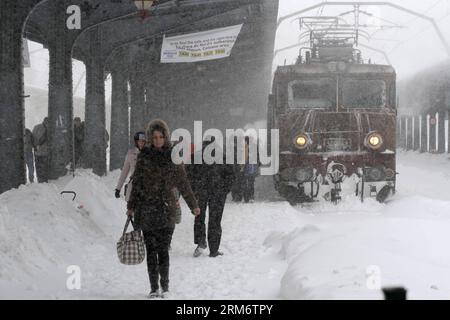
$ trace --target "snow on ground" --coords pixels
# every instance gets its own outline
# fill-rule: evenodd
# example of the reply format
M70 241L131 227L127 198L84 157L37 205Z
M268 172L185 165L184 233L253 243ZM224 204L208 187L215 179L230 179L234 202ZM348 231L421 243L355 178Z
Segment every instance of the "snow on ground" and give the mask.
M125 202L114 198L114 188L119 174L119 170L101 179L83 169L74 178L66 176L53 183L27 185L0 195L0 298L112 299L144 299L149 291L149 283L145 263L138 266L124 266L119 263L116 253L116 242L120 237L125 221ZM193 217L183 201L183 221L176 229L173 238L171 254L171 294L173 299L276 299L286 263L278 257L278 253L263 246L266 235L275 230L289 227L291 223L284 213L290 207L286 204L228 204L223 221L222 251L226 255L213 259L205 255L196 259L191 256L195 248L193 242ZM78 265L81 271L81 290L67 290L67 266ZM71 190L77 192L77 198L72 203L72 195L59 195L62 190Z
M347 198L337 207L327 203L308 207L291 209L298 211L301 223L289 232L271 242L274 246L278 246L288 263L287 270L282 279L280 297L288 299L382 299L382 294L376 287L379 278L380 286L387 287L400 285L407 288L409 299L450 299L450 255L447 250L450 239L450 162L447 155L437 155L400 152L398 159L398 192L394 199L387 204L380 204L370 199L362 204L352 197Z
M381 291L376 288L378 278L383 286L403 285L408 289L408 297L414 299L448 299L450 295L450 256L447 249L450 238L450 162L447 155L436 155L400 152L399 161L398 193L390 203L380 204L370 198L362 204L353 196L349 195L337 206L324 202L292 208L285 202L259 202L252 204L227 203L223 220L223 233L221 249L226 255L214 259L204 256L193 258L193 217L184 203L182 223L176 227L171 249L171 299L382 299ZM101 179L82 169L75 177L67 176L48 184L35 184L27 185L0 195L0 298L101 299L145 299L149 289L145 263L138 266L123 266L117 260L115 247L125 221L125 202L114 198L114 186L120 172L116 171ZM69 290L66 286L67 268L72 265L79 266L81 271L81 290ZM60 195L61 190L75 190L78 197L73 202L70 195Z

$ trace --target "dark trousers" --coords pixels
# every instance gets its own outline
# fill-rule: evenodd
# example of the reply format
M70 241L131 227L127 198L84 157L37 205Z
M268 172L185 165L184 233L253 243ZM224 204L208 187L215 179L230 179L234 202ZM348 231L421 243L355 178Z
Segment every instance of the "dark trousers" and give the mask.
M243 176L241 172L235 174L235 178L234 183L232 187L231 194L232 192L232 200L236 202L238 202L242 201L243 195Z
M76 168L81 167L82 151L82 144L79 142L75 142L75 153L74 151L75 157L75 166Z
M227 195L226 193L222 192L217 193L209 192L197 196L199 207L201 211L200 215L195 218L194 229L194 243L198 245L206 245L206 229L205 225L206 211L207 207L209 212L208 231L208 243L210 254L215 253L219 250L222 232L221 223L224 208Z
M167 291L169 286L169 268L170 264L169 255L169 249L172 236L174 229L173 227L143 232L146 246L147 261L147 265L150 283L152 292L159 289L159 281L163 291Z
M34 169L35 171L34 164L34 160L32 151L27 153L25 153L25 161L27 166L28 172L28 176L30 183L33 183L34 181Z
M48 156L35 156L35 163L37 179L39 183L48 182L48 173L49 169Z
M247 202L249 202L249 200L254 200L254 189L255 177L253 176L244 176L242 185L244 201Z

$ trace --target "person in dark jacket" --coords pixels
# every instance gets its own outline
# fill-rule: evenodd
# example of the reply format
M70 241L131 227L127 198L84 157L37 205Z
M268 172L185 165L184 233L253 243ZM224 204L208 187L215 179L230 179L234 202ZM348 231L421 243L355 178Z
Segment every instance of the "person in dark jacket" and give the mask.
M75 116L73 125L74 127L74 140L75 162L75 167L81 167L81 162L83 151L84 137L85 139L84 121L82 122L80 118L81 117L76 117Z
M234 178L234 170L233 165L226 164L226 159L223 155L223 164L207 164L203 162L202 164L191 164L189 167L189 175L194 193L198 201L201 213L195 218L194 229L194 242L197 246L194 252L194 257L199 257L209 244L210 257L216 257L223 254L219 250L222 232L221 222L227 195L231 190ZM209 243L206 243L206 230L205 221L207 208L209 214L207 239ZM203 142L202 153L209 144L214 143L213 139Z
M176 219L177 200L174 189L179 191L195 216L201 213L191 188L183 165L176 165L172 162L171 155L172 150L169 129L166 123L161 120L154 120L148 126L146 133L150 144L143 148L139 154L134 172L132 190L127 204L128 214L134 215L135 227L143 231L147 252L147 263L151 289L150 298L159 296L159 283L163 291L162 296L167 295L169 288L169 247Z
M233 168L234 172L234 182L231 189L232 199L235 202L241 202L243 198L243 188L242 190L244 177L243 170L243 166L237 163L237 142L235 142L234 146L235 164Z
M48 117L45 117L42 123L35 126L32 130L35 161L36 173L39 184L40 183L48 182L49 167L48 150Z
M33 137L32 133L30 129L26 128L25 130L24 143L24 154L26 165L28 170L28 174L29 182L32 183L34 182L34 165L33 144Z
M244 140L243 150L244 154L244 163L241 164L237 162L237 152L238 142L236 139L234 143L235 151L235 162L237 163L234 168L235 170L235 180L234 184L232 188L232 198L234 202L241 202L243 199L246 203L250 202L254 202L254 198L255 188L254 190L255 179L258 174L259 160L257 155L257 163L255 164L250 163L250 144L254 144L255 140L252 139L247 135ZM256 143L256 153L258 147Z
M254 197L255 190L254 186L255 182L255 179L258 174L258 164L254 164L250 163L250 154L249 156L250 148L250 144L255 142L252 139L251 141L249 136L245 137L244 153L245 159L245 163L242 167L242 176L241 185L242 195L245 202L246 203L250 202L254 202L255 195Z

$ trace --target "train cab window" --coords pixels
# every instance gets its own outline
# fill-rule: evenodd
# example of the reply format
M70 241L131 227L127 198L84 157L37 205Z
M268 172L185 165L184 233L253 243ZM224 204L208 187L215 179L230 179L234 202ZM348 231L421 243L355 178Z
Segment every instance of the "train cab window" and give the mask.
M324 79L310 80L296 80L289 83L288 88L288 104L291 109L304 108L329 108L335 106L336 87L334 79L328 78L322 78Z
M343 85L343 97L342 106L346 108L381 108L386 106L386 83L381 80L346 80Z

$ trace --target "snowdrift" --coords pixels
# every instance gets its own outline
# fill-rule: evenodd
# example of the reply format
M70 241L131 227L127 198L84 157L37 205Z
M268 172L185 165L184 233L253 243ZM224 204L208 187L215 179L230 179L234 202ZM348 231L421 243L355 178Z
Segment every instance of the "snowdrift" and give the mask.
M380 287L402 286L408 289L408 299L450 299L450 256L447 245L450 241L450 207L449 180L450 162L445 154L441 156L401 152L399 156L400 164L398 193L389 204L380 204L370 199L362 204L350 196L337 206L322 204L294 209L300 223L289 232L268 239L267 245L277 247L282 256L289 263L281 282L280 297L287 299L383 299Z
M67 176L47 184L34 184L23 186L0 195L0 298L39 299L145 299L150 291L145 262L137 266L125 266L120 264L116 255L116 242L119 238L125 222L126 202L114 198L114 189L120 172L116 171L101 179L88 171L80 170L74 178ZM223 220L223 235L221 249L226 255L213 260L205 255L195 260L192 256L195 246L193 242L193 217L186 205L182 201L182 223L176 227L172 243L171 260L171 291L173 299L277 299L280 281L285 265L284 261L279 259L276 252L261 245L268 233L278 227L287 229L292 221L284 218L285 212L289 207L286 203L279 204L261 203L250 205L228 203ZM78 266L81 271L81 290L68 290L66 283L70 274L66 272L70 266ZM62 190L74 191L78 194L74 202L70 194L59 195Z
M182 223L176 227L172 243L170 279L172 299L383 299L380 287L401 285L407 288L409 299L448 299L450 295L450 255L447 248L450 238L450 162L446 156L399 152L398 194L388 204L380 204L370 198L362 204L352 195L345 197L339 205L321 203L293 208L283 201L261 202L246 204L227 203L222 222L223 232L221 248L225 255L214 259L204 256L193 259L193 217L183 201ZM101 178L81 169L74 178L67 176L47 184L34 184L23 186L0 195L0 298L45 299L145 299L149 289L145 263L138 266L123 266L118 262L115 246L125 222L125 202L114 198L114 189L119 170ZM81 271L81 290L69 290L66 285L69 266L78 266ZM74 202L71 195L59 195L64 189L78 192Z
M83 172L64 187L65 182L69 177L63 178L56 183L27 185L0 195L0 298L57 298L71 295L66 286L67 268L72 265L76 265L90 273L97 257L102 257L106 251L114 249L115 242L120 234L120 228L124 219L123 208L107 196L109 189L99 178L87 172ZM71 195L59 195L62 190L73 190L79 194L73 202ZM110 260L102 263L117 263L112 255Z

